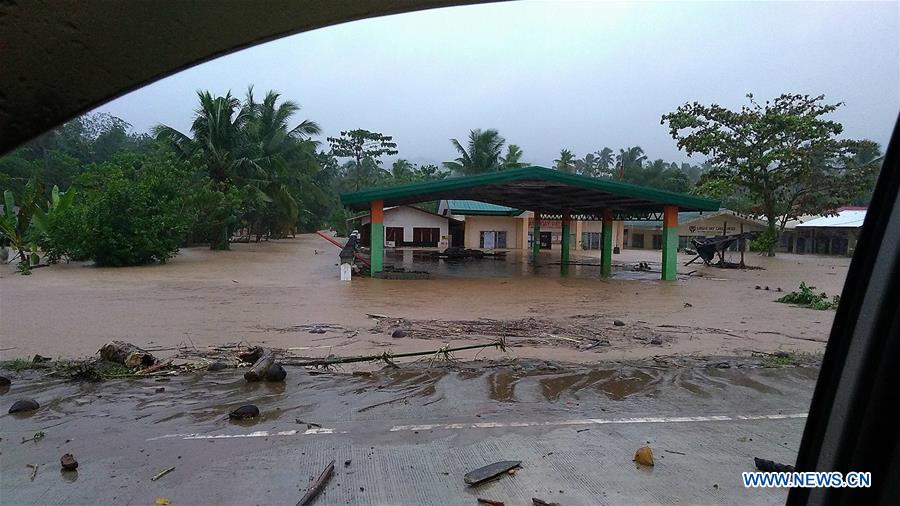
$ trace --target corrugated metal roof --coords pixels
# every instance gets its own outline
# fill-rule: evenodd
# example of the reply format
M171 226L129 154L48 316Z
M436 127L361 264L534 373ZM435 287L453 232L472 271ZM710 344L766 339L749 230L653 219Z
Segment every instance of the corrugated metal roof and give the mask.
M380 200L387 206L413 203L422 201L444 199L487 201L511 207L551 213L567 210L573 214L596 213L607 207L622 216L634 216L661 211L666 205L675 205L687 211L716 211L719 207L718 201L687 195L606 179L566 173L542 167L535 166L463 177L452 177L434 181L379 188L340 195L342 204L353 209L364 210L371 202Z
M680 226L694 221L715 218L724 215L740 220L762 224L762 222L740 215L728 209L721 209L718 211L704 213L694 211L678 212L678 222ZM626 228L647 229L657 229L662 227L662 220L628 220L624 222Z
M509 207L472 200L448 200L447 204L450 214L459 215L498 215L502 216L519 215L521 211Z
M836 216L829 216L813 219L797 225L796 228L858 228L862 226L866 215L866 210L844 210L839 212Z

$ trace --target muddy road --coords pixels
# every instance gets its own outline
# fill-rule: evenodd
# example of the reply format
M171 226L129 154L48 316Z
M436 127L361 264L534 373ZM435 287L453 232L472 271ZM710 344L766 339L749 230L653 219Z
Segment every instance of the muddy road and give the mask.
M358 278L346 284L337 281L337 249L314 234L261 244L235 244L231 253L189 247L167 264L122 269L98 268L80 262L37 269L31 276L16 276L13 266L3 266L0 276L0 359L33 356L73 357L89 355L114 338L163 351L183 346L200 347L241 341L306 351L309 356L342 355L432 349L446 342L456 345L475 344L489 337L474 331L439 333L432 324L429 332L415 332L429 322L475 322L487 319L518 324L531 318L548 330L543 336L528 336L528 343L510 349L511 356L591 363L600 360L638 359L652 356L737 355L778 351L821 352L835 312L809 310L776 303L777 289L791 290L803 280L830 294L840 293L850 259L788 255L771 258L748 254L748 264L762 266L765 270L723 270L695 265L679 268L682 273L697 271L673 284L657 281L656 275L629 271L628 266L642 260L658 263L659 251L626 250L615 258L615 277L601 280L594 266L574 266L562 277L552 252L545 252L536 270L522 255L511 254L506 261L485 260L478 264L432 267L446 276L428 280L402 281ZM612 345L590 348L565 340L574 336L552 330L569 326L575 320L596 329L596 339L608 339ZM367 316L370 312L404 320L413 331L405 338L391 338L393 330ZM333 325L342 330L325 334L310 333L309 329ZM399 263L409 260L409 251L387 259ZM577 259L588 262L597 260L581 254ZM690 257L678 255L682 265ZM618 329L614 320L627 324Z
M13 385L1 392L0 489L3 504L151 504L160 496L174 504L294 504L328 462L336 460L335 475L315 504L474 504L477 497L529 505L531 496L564 504L783 503L786 491L746 489L740 483L740 472L753 470L753 456L784 462L794 461L817 371L815 367L760 368L740 359L728 359L715 365L689 361L660 366L651 361L583 366L534 361L464 363L434 368L421 364L370 372L329 372L317 374L289 366L287 381L281 384L247 384L236 370L137 380L78 383L47 379L39 370L13 374ZM477 487L467 487L461 478L467 471L500 460L522 460L522 470ZM15 399L36 398L42 408L28 416L4 414ZM258 419L236 422L227 419L227 412L250 402L262 410ZM636 448L650 444L657 466L639 468L631 460ZM80 461L77 473L60 472L59 458L70 452ZM173 465L176 469L155 481L150 478ZM39 431L46 433L41 440L22 443ZM39 466L34 481L27 463Z

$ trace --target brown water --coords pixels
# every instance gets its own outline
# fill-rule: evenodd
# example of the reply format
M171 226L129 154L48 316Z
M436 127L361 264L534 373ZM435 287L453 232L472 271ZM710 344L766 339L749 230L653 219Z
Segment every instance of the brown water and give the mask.
M765 270L724 270L694 265L679 270L698 272L675 283L656 281L651 274L628 272L627 265L642 260L658 262L659 251L626 250L613 259L621 266L612 280L599 279L591 266L580 266L561 277L553 252L544 252L537 269L514 253L507 261L487 260L434 268L436 279L404 281L357 278L348 283L338 281L337 249L316 235L303 235L295 239L259 244L235 244L232 252L213 252L203 248L188 248L168 264L116 269L73 263L38 269L30 276L15 276L13 266L4 266L0 274L0 355L3 359L38 354L53 356L79 356L92 354L108 340L118 339L153 348L209 345L243 341L300 349L309 356L437 349L435 341L410 338L394 339L384 332L371 333L376 321L366 316L367 312L420 320L474 320L480 318L516 320L530 317L563 321L586 314L604 326L619 318L631 326L655 328L664 339L662 347L635 340L620 345L583 351L574 347L534 343L511 349L511 356L590 362L667 355L730 355L779 350L822 351L834 315L833 311L815 311L774 303L776 286L789 291L804 280L831 294L840 292L850 260L842 258L784 255L774 258L747 255L748 264L764 266ZM481 335L448 338L456 346L484 341ZM324 334L311 334L309 330L320 325L335 325ZM492 358L503 354L491 350L478 356ZM771 287L771 291L755 290L755 285ZM597 261L582 255L579 261ZM690 257L678 256L682 264ZM473 352L459 355L471 359Z

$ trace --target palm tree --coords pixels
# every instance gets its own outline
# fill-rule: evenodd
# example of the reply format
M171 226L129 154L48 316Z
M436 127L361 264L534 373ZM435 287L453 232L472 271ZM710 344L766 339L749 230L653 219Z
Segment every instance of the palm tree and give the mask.
M305 120L292 129L287 123L300 107L290 100L278 104L279 94L273 91L268 92L262 102L256 102L251 87L243 104L229 92L224 97L214 97L208 92L198 92L200 104L191 127L191 137L167 125L158 125L152 130L155 138L171 148L180 158L200 163L219 192L226 193L233 188L241 190L247 208L244 218L259 232L263 227L268 234L283 235L298 222L299 207L295 195L318 169L315 153L317 143L310 138L321 131L315 122ZM233 209L222 208L222 215L212 220L217 228L212 234L211 249L228 249L228 241L236 220ZM317 186L310 184L309 191L318 191Z
M579 174L592 177L595 176L598 169L596 156L592 153L588 153L581 159L575 160L575 172Z
M597 157L597 168L601 175L611 175L611 168L614 163L613 151L609 147L605 147L596 153Z
M496 129L490 129L483 131L479 129L469 131L468 150L456 139L449 139L461 156L450 162L444 162L444 166L451 171L463 175L471 175L486 172L501 170L501 154L505 140Z
M416 167L412 163L405 159L398 159L392 164L391 173L395 181L400 182L408 182L414 179Z
M524 153L518 145L512 144L507 145L507 151L506 155L500 158L503 169L518 168L526 166L527 164L521 160Z
M555 168L560 171L570 173L574 172L575 166L575 156L570 150L566 149L562 149L558 159L554 160Z

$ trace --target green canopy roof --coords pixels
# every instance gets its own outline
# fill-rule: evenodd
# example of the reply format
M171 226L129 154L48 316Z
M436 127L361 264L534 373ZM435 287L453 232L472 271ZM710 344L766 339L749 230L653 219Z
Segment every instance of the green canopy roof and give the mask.
M457 215L508 216L518 216L523 211L505 206L487 203L471 200L447 200L447 207L450 214Z
M678 206L681 211L715 211L719 209L719 201L702 198L611 180L566 173L542 167L527 167L464 177L453 177L435 181L388 187L383 187L341 195L342 204L352 209L367 209L372 201L382 200L385 206L391 206L443 199L472 200L515 209L538 211L548 215L557 215L566 212L581 219L597 219L604 209L611 209L619 220L628 217L639 219L650 213L660 213L666 205Z

